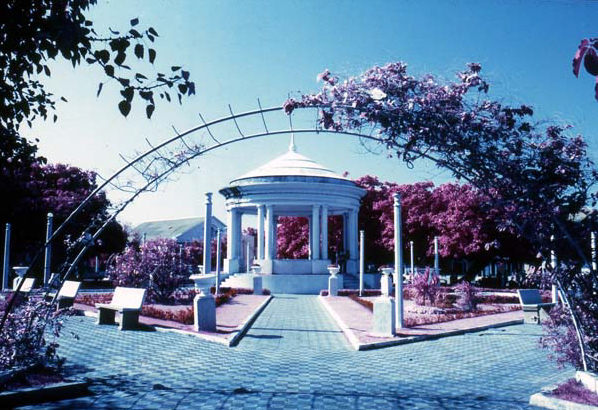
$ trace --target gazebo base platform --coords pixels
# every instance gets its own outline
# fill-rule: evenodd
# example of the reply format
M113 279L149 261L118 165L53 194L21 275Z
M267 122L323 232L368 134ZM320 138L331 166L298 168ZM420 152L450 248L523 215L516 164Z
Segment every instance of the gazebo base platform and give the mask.
M260 274L265 275L329 275L328 266L331 263L329 259L309 260L311 259L255 259L252 263L260 265ZM243 260L239 259L224 259L224 271L231 273L246 272L246 267ZM358 260L351 259L346 261L346 269L349 274L358 274Z
M269 290L274 294L319 294L320 290L324 289L328 289L328 284L329 274L324 275L316 274L297 274L293 275L275 274L270 275L260 275L262 278L262 287ZM246 288L252 288L253 284L253 275L241 273L233 275L223 282L222 286L226 286ZM343 274L338 274L339 284L339 288L343 288Z
M328 275L329 273L327 268L330 264L330 260L319 260L297 259L292 260L278 259L271 260L265 259L257 259L253 262L260 265L262 274L300 275L307 274L315 274Z

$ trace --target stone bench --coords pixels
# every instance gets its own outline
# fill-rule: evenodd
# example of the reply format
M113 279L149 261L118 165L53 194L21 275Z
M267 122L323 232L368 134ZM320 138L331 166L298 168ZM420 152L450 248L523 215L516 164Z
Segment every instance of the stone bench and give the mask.
M115 324L115 313L119 312L121 316L119 328L121 330L132 329L138 326L138 321L142 306L145 297L146 289L138 288L116 287L110 304L104 304L96 303L95 305L99 312L97 324Z
M20 282L20 280L23 280L23 284L21 287L20 292L25 293L30 293L32 290L34 286L36 279L34 278L16 278L19 279L14 286L15 290L18 286Z
M548 317L548 313L555 303L543 303L539 289L523 289L517 291L522 309L524 314L524 323L529 323L540 324L542 320Z
M46 300L52 300L56 296L57 309L67 308L73 306L74 301L81 285L81 282L77 281L70 281L66 280L63 284L58 293L48 293L46 296Z

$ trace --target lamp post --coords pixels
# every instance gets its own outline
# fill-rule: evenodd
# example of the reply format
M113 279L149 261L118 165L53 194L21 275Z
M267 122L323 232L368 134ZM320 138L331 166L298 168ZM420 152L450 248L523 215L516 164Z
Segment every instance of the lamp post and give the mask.
M436 235L434 238L434 252L435 256L434 265L435 274L438 278L439 274L439 262L438 243L438 238Z
M220 256L221 254L221 230L219 227L217 230L216 258L216 274L215 293L216 297L219 293L220 274L221 268Z
M2 290L7 290L9 287L10 265L10 247L11 227L10 223L6 223L5 231L4 252L3 267L3 271Z
M394 239L395 253L394 257L395 261L395 303L396 328L399 329L403 328L403 280L402 276L403 268L402 240L401 233L401 199L399 193L393 194L394 204Z
M208 275L211 271L211 241L212 219L212 193L209 192L205 194L206 198L205 206L204 229L204 244L203 261L204 273Z
M47 286L50 278L51 264L51 251L52 245L49 241L52 235L53 229L53 214L48 212L47 217L46 242L45 252L44 267L44 284Z
M414 242L412 241L410 241L410 255L411 273L411 283L413 283L414 277Z
M360 230L360 267L359 288L359 295L362 296L364 284L364 234L364 230Z

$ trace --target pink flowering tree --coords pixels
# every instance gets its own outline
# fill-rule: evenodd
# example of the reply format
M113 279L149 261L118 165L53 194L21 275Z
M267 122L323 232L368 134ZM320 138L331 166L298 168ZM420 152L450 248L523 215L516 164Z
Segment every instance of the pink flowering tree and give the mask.
M582 62L587 73L595 77L595 97L598 101L598 38L591 38L587 39L583 39L580 44L572 62L574 76L578 77L582 63Z
M579 222L574 218L586 206L595 206L597 197L593 194L598 173L587 155L587 146L582 137L570 135L566 126L534 122L532 108L526 105L510 106L488 98L489 84L482 76L480 64L469 64L455 82L440 82L430 75L416 78L407 74L407 66L402 63L392 63L382 67L373 67L361 75L341 82L327 70L318 77L325 83L320 92L287 100L283 107L288 114L301 107L317 107L320 113L319 122L321 127L342 132L356 130L385 147L389 156L403 161L409 166L421 159L426 159L449 171L459 180L466 181L486 195L488 204L500 210L497 226L499 230L525 238L534 252L546 259L555 246L561 257L559 268L551 272L553 280L562 291L570 308L570 318L578 336L583 368L598 369L598 306L596 274L588 275L581 273L581 265L589 264L580 238L587 238L592 221ZM556 242L550 242L551 235L556 235Z
M277 258L286 259L304 259L308 257L309 253L309 226L307 218L303 217L279 217L277 229Z

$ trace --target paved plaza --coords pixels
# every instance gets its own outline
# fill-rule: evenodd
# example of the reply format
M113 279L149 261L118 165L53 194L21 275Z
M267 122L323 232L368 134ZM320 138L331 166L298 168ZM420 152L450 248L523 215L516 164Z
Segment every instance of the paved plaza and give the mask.
M120 331L114 326L96 326L92 317L74 317L69 319L60 339L60 353L68 358L67 364L70 372L89 379L93 396L27 407L50 409L304 409L536 409L527 404L530 395L543 387L573 376L573 370L559 370L554 363L546 360L546 352L536 348L541 326L520 325L365 352L351 350L343 335L319 304L315 296L277 295L258 318L236 348L230 348L187 335L148 331ZM71 332L79 334L79 341L72 337Z

